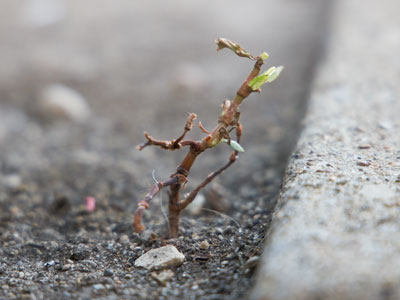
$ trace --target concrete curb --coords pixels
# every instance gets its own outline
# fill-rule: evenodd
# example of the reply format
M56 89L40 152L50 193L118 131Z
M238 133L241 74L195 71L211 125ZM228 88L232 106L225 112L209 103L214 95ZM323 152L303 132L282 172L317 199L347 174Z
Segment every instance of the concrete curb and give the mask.
M336 3L332 26L332 34L325 59L319 69L312 89L310 107L304 124L305 128L299 140L296 150L289 163L279 200L260 264L251 299L400 299L400 134L400 63L399 54L400 2L393 0L373 1L341 0Z

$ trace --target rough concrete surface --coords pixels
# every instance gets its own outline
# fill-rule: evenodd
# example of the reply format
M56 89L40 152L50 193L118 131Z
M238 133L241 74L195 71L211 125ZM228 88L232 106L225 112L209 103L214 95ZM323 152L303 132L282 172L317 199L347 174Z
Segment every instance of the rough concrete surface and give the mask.
M399 135L400 123L399 77L400 61L398 57L400 20L398 16L400 1L368 1L344 0L337 2L332 22L332 32L326 56L319 69L312 91L309 112L304 122L305 128L289 164L278 204L274 215L252 299L400 299L400 139Z

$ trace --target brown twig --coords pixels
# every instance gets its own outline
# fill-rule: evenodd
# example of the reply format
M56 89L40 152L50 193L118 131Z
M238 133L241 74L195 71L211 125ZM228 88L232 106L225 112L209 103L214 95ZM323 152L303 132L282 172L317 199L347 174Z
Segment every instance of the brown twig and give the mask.
M168 141L164 140L159 140L155 139L146 132L144 133L145 137L148 141L143 144L139 145L136 148L140 151L144 149L146 147L152 145L161 147L163 149L168 150L172 150L180 149L183 145L180 143L183 139L188 131L190 131L193 127L194 120L197 118L197 115L193 113L189 113L189 115L186 122L183 133L175 140Z
M179 142L181 142L185 136L187 132L191 130L193 127L194 121L197 117L197 115L193 113L189 113L189 115L186 122L184 129L184 131L180 137L178 137L174 143L174 147L179 147Z

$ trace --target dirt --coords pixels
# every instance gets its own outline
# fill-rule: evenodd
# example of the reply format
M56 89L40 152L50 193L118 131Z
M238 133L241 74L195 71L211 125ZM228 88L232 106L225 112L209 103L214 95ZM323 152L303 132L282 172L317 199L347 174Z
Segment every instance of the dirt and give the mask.
M241 3L231 2L228 9L221 3L203 7L195 4L143 5L118 1L118 5L96 4L97 12L93 13L94 2L69 1L60 19L45 25L36 23L29 18L28 2L20 6L6 0L0 5L10 13L1 20L0 32L5 40L0 46L5 61L0 76L0 299L242 299L250 288L258 257L261 252L288 156L295 141L305 106L305 99L322 36L324 20L325 3L296 4L285 0L278 6L270 1L257 3L268 11L257 11ZM132 222L137 203L153 183L152 170L160 181L173 172L184 153L150 149L139 152L134 147L143 142L142 134L145 129L158 138L173 139L181 133L188 111L197 113L205 128L214 128L222 99L232 96L251 68L251 62L235 57L230 53L216 53L212 41L222 33L244 45L251 52L269 51L273 65L283 64L286 68L281 77L261 94L251 96L241 109L244 128L242 145L246 150L231 168L219 178L213 192L222 194L223 215L203 209L197 216L186 212L182 218L180 238L171 240L164 240L166 225L160 203L166 208L168 195L153 200L144 220L148 230L140 235L133 233ZM81 123L48 116L40 110L37 100L42 90L51 83L60 83L81 93L90 106L91 116ZM173 269L174 274L164 287L147 270L134 268L134 260L147 251L166 244L173 244L187 257L183 265ZM226 145L202 155L189 176L188 192L209 173L225 163L231 152ZM263 28L263 41L248 34L265 24L267 18L275 18L280 29ZM96 209L88 213L84 202L87 196L96 198ZM235 18L247 12L246 23L238 25ZM190 134L195 138L201 137L201 131L195 128Z

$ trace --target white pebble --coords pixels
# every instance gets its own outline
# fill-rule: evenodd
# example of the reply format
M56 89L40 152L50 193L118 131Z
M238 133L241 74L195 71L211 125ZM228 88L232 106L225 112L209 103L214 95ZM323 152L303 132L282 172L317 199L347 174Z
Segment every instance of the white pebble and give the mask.
M54 120L65 119L77 122L84 122L90 115L90 109L84 97L76 91L66 86L59 84L55 84L46 87L39 95L38 106L39 114L46 119Z
M158 269L162 269L179 266L184 262L185 256L181 253L172 245L168 245L163 247L150 250L138 258L135 262L135 267L140 267L145 268L151 270Z

